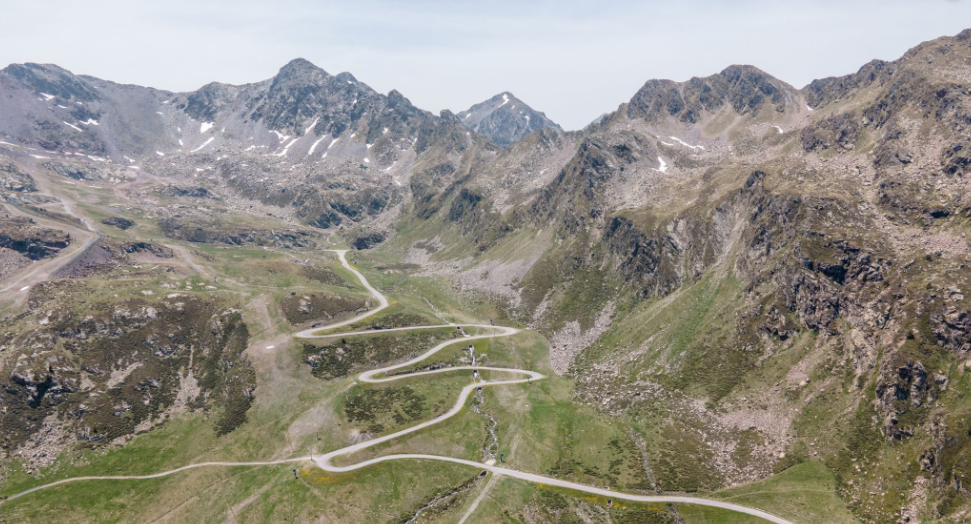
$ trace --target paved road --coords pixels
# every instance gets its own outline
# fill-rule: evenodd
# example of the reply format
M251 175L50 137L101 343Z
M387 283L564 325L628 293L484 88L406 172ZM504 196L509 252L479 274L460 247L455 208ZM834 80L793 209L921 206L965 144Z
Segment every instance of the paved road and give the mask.
M380 376L389 372L405 368L425 360L446 347L485 338L511 336L519 332L517 328L479 324L467 324L463 326L485 329L488 333L469 336L443 342L416 357L405 362L365 372L358 376L358 380L369 383L379 383L460 370L484 370L524 375L522 379L516 379L473 382L462 389L454 406L446 413L430 420L394 433L336 450L314 457L304 457L264 462L211 462L195 464L156 474L140 476L82 477L61 480L11 496L8 500L64 483L87 480L129 480L158 478L194 468L209 466L253 466L276 465L312 460L319 468L329 472L349 472L384 462L398 460L431 460L464 465L496 474L548 486L554 486L616 499L636 502L693 504L730 510L761 518L776 524L794 524L786 520L758 509L720 501L696 497L644 495L619 492L485 463L445 456L421 454L395 454L373 458L349 465L337 466L332 463L333 459L360 451L423 429L447 420L462 410L469 396L476 388L517 384L545 378L542 374L528 370L479 366L458 366L391 376ZM347 262L345 255L347 250L335 250L344 267L351 271L378 301L380 306L353 318L323 327L302 331L295 336L302 338L314 338L343 337L419 329L456 328L453 324L374 330L327 334L321 332L351 324L375 314L389 306L386 297L370 285L364 276Z

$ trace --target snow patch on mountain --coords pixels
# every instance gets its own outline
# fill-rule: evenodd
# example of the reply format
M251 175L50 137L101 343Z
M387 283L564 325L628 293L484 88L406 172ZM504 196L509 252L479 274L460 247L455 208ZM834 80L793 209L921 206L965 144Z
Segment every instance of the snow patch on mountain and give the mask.
M673 140L686 147L693 149L697 149L704 150L704 146L698 145L693 145L689 144L682 140L676 137L672 136L668 137Z
M288 150L299 140L299 136L298 138L295 138L288 143L284 146L283 150L278 153L272 154L277 157L282 157L288 154Z
M318 116L309 126L305 129L304 134L305 135L309 134L314 128L316 126L320 119Z
M201 145L195 149L190 152L193 153L197 152L201 150L211 143L215 138L216 137L210 137Z
M309 150L307 154L307 156L311 156L321 141L322 141L327 137L325 136L321 137L313 143Z

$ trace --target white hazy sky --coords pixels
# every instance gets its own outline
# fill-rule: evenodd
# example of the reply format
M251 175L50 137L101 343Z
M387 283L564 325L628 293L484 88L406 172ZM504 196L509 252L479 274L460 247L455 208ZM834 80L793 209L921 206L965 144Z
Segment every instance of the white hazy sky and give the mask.
M569 129L577 129L631 97L648 78L682 79L712 74L733 63L750 63L800 88L814 78L851 73L873 58L893 59L920 42L971 28L971 0L646 0L642 1L378 0L313 1L309 0L86 0L0 0L0 65L23 62L55 63L77 73L176 91L193 90L210 81L244 83L269 78L291 58L304 57L333 74L348 71L382 93L396 88L420 107L436 112L446 108L458 111L502 91L509 91Z

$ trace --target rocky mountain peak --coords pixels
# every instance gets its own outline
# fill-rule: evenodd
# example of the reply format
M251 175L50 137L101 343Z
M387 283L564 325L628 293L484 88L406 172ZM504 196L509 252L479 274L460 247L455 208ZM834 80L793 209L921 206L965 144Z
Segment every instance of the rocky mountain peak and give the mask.
M517 142L525 136L546 127L562 131L559 125L548 119L544 113L536 111L510 92L505 91L456 115L464 125L486 136L500 146L507 147Z
M410 101L401 93L397 89L392 89L388 94L389 105L394 105L400 103L410 103Z
M52 64L23 63L25 64L12 64L0 71L0 78L6 83L21 86L34 91L38 95L42 96L46 95L60 97L66 100L85 101L92 101L99 98L97 91L83 79L60 67Z
M307 122L319 117L321 126L318 132L339 134L354 120L358 118L368 110L383 104L382 97L365 84L357 81L349 72L333 76L305 59L299 58L287 63L270 82L265 92L253 93L253 102L246 104L253 109L249 117L254 120L262 120L269 129L295 131Z
M359 81L351 73L347 72L343 72L336 76L337 80L349 83L356 83Z
M331 76L326 71L307 60L302 58L295 58L281 68L276 78L295 79L308 79Z
M650 80L635 94L627 108L628 117L657 121L670 117L684 124L697 124L707 116L729 107L737 114L756 117L763 109L781 113L798 110L798 93L795 88L751 65L733 65L716 74L706 77L695 77L685 82L676 82L669 80Z
M443 122L453 122L457 120L457 116L451 111L447 109L440 110L439 116Z

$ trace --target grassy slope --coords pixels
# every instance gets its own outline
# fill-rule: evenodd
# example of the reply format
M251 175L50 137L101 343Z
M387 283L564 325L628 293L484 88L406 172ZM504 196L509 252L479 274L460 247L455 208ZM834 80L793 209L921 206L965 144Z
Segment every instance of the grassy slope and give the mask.
M759 508L770 508L775 514L797 522L814 522L825 516L825 521L835 524L857 522L856 518L846 509L845 505L836 493L836 482L833 473L822 462L805 462L765 479L734 488L722 490L714 494L714 498L721 500Z
M615 501L608 511L606 498L571 492L564 490L536 487L514 479L500 479L481 503L470 523L503 522L519 522L523 520L523 506L533 507L531 514L540 516L539 522L549 521L580 522L575 515L557 514L558 505L570 509L569 513L608 514L613 522L674 523L672 515L667 504L644 504ZM713 493L712 498L764 509L796 523L809 523L824 522L837 524L858 522L846 509L835 492L835 481L831 472L820 462L805 463L758 482ZM687 504L675 505L676 512L689 524L758 524L763 520L730 511Z

